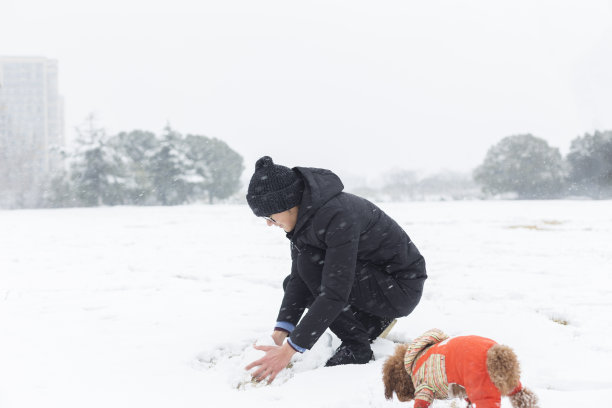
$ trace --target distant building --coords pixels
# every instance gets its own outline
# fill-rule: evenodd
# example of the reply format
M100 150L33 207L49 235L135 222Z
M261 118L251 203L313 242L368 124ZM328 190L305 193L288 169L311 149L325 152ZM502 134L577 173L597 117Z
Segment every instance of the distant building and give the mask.
M29 186L59 165L58 155L51 152L50 147L61 147L65 145L64 126L64 114L63 101L58 88L58 64L56 60L39 57L0 57L0 171L4 171L3 179L6 188L19 184Z

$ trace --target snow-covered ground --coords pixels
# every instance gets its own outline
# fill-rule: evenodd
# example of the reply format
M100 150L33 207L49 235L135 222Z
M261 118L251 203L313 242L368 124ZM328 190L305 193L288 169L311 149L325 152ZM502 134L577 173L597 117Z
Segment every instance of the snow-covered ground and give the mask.
M236 407L412 407L412 403L387 402L384 398L380 370L385 357L393 351L394 342L380 339L374 345L376 360L365 366L322 367L339 340L326 333L312 350L303 355L270 386L252 385L243 367L261 354L251 348L253 342L267 343L282 294L281 284L290 267L288 244L283 233L253 216L247 206L187 206L143 208L131 207L0 212L0 407L209 407L218 405ZM512 346L522 362L523 382L538 393L542 407L612 407L612 201L500 201L387 204L380 205L404 227L427 259L429 276L422 301L413 314L400 320L388 338L395 341L406 341L435 326L452 335L479 334ZM433 407L464 407L460 402L438 401Z

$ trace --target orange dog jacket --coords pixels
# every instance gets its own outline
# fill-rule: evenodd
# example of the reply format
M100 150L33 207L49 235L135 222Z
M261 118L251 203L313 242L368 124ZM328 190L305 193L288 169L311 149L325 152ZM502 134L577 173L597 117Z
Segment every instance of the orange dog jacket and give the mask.
M501 394L491 380L487 368L487 352L496 342L490 339L478 336L462 336L450 338L438 329L433 329L414 340L407 348L404 362L407 371L411 374L415 389L415 408L427 408L434 399L446 399L452 397L449 393L449 384L458 384L464 388L470 402L477 408L499 408L501 404ZM522 388L520 383L509 395L519 392Z

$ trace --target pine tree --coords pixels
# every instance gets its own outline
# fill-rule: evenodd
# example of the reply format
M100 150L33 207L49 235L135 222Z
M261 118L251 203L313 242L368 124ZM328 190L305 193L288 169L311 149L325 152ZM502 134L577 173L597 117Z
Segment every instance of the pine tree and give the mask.
M164 129L164 134L155 152L150 159L149 169L153 183L153 192L158 202L163 205L175 205L182 204L188 201L189 197L188 184L184 178L185 170L184 166L185 158L183 142L182 136L168 125Z
M70 170L75 199L78 203L84 206L117 205L123 204L124 180L123 175L124 171L121 159L112 143L109 142L104 129L95 127L94 118L90 116L86 127L77 129L78 136L76 152L74 152Z
M129 132L121 132L113 138L118 153L121 157L125 170L125 204L141 205L156 204L154 181L151 172L151 161L153 156L158 149L160 143L156 136L152 132L137 130Z

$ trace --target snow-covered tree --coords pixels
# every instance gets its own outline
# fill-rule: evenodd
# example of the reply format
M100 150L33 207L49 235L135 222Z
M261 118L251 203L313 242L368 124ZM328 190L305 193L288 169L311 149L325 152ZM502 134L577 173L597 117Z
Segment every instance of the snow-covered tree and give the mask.
M513 192L517 194L519 198L548 198L557 197L561 191L564 181L565 173L564 164L559 149L549 146L547 142L530 134L525 134L506 137L488 150L484 161L474 172L474 180L481 185L486 193L496 194Z
M233 150L224 142L215 138L211 138L208 143L208 154L206 160L206 166L209 176L206 187L209 203L213 203L215 199L224 199L229 197L235 193L240 187L240 177L244 169L243 160L241 156Z
M156 202L154 182L150 168L153 155L158 151L160 143L154 133L146 131L135 130L130 132L122 132L113 137L113 143L117 150L122 160L125 171L124 199L126 203L137 205L155 204Z
M186 172L184 145L182 136L168 125L165 129L157 148L150 158L148 169L150 171L153 184L153 192L159 204L166 205L175 205L182 204L188 201L189 197L189 186L184 176Z
M151 132L138 130L120 133L112 137L107 137L103 129L97 129L91 116L86 126L79 129L78 147L64 155L67 163L65 171L50 182L46 196L47 205L53 207L78 205L87 206L128 204L139 205L175 205L206 199L210 202L228 197L240 188L239 178L243 170L242 157L223 142L203 136L191 135L184 137L168 125L160 138Z
M114 144L107 136L104 129L95 127L94 118L90 116L86 127L77 129L78 136L76 149L72 156L70 167L70 176L75 199L78 204L85 206L115 205L124 203L123 195L125 179L123 162Z
M587 133L582 137L578 137L572 141L570 151L567 156L567 160L570 168L569 176L570 186L570 192L574 194L583 194L588 195L594 198L602 198L612 196L612 131L606 131L602 132L596 131L592 135Z

